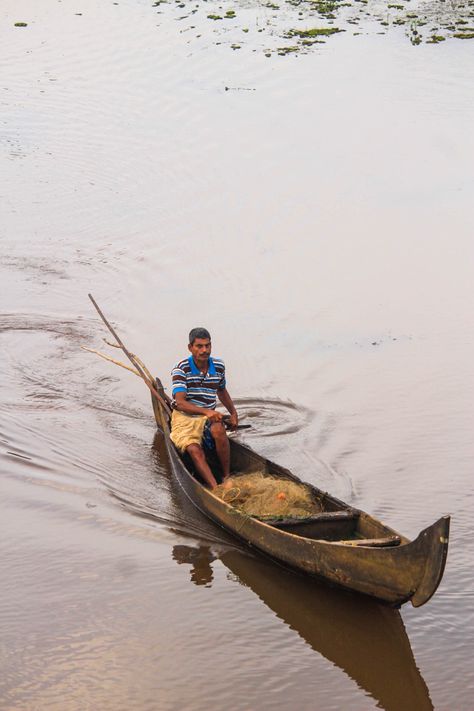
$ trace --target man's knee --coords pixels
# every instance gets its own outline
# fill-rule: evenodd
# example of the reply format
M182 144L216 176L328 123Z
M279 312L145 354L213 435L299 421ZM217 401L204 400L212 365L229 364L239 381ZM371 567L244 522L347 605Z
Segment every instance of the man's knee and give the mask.
M200 458L204 457L204 453L202 448L199 444L195 443L194 443L187 446L186 451L191 457L200 459Z
M227 437L226 431L224 426L223 423L217 422L219 423L213 423L210 428L211 432L212 435L214 439L222 439Z

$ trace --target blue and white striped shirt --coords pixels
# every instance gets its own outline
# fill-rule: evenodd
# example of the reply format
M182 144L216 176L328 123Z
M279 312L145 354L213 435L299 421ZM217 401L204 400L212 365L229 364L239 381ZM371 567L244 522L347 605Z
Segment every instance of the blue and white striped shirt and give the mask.
M215 409L216 405L217 391L226 388L225 367L224 363L221 359L209 357L208 371L205 375L200 372L191 355L189 357L180 361L172 370L172 392L173 398L177 392L186 392L186 400L194 404L199 407L210 409Z

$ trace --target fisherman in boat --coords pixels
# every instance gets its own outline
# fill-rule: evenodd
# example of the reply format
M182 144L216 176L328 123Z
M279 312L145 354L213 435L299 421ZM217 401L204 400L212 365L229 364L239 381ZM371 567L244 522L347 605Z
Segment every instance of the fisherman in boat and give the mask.
M220 463L224 480L230 475L230 447L224 423L224 415L216 409L217 397L229 413L228 423L231 429L237 428L238 415L231 397L226 387L225 366L221 359L211 357L211 336L205 328L193 328L189 335L188 349L191 355L177 363L172 372L173 411L171 421L171 439L180 452L189 454L198 473L205 483L212 489L217 486L216 478L207 462L205 450L215 450Z

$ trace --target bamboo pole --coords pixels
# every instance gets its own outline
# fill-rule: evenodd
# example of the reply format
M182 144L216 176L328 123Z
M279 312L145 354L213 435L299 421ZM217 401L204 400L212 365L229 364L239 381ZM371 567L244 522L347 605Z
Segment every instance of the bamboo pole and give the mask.
M160 379L156 379L157 388L155 384L155 380L148 369L140 358L127 349L116 332L107 320L90 293L89 297L102 320L117 341L117 345L104 338L103 341L111 347L121 349L134 366L133 368L97 350L81 345L81 349L90 352L131 372L143 380L159 404L159 409L162 428L165 437L169 435L163 414L163 410L170 417L172 409L172 400L164 391ZM251 427L251 425L238 425L237 429L246 429ZM225 421L229 417L224 417Z
M154 381L150 373L140 360L128 350L114 329L106 318L90 292L88 296L102 320L117 342L118 345L132 364L138 373L160 405L160 412L162 419L162 425L164 430L166 429L162 408L169 416L170 412L170 408L166 401L161 396L158 392L154 384Z
M88 352L93 353L104 359L117 365L131 372L137 376L141 378L140 373L135 369L95 349L92 349L83 345L79 346L84 350Z

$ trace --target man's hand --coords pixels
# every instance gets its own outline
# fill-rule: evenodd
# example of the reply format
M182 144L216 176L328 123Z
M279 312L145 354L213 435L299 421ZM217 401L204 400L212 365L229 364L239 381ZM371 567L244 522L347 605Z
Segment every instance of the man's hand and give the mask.
M238 417L237 412L233 412L235 413L231 414L228 420L228 423L231 430L235 430L237 428L238 422Z
M205 413L210 422L213 423L222 422L223 418L223 414L215 410L210 409L206 409Z

